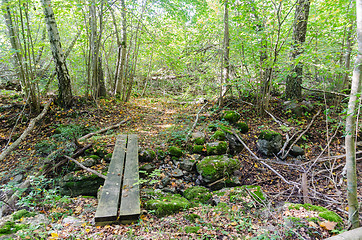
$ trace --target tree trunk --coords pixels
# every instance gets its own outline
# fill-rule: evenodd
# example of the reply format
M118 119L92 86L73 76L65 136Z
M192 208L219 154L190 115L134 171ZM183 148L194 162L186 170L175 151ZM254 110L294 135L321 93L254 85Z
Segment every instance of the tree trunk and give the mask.
M224 1L224 36L223 45L224 51L221 70L221 74L220 79L221 79L220 84L220 86L219 106L223 106L223 99L224 95L227 91L228 87L226 85L228 81L229 77L229 71L230 59L229 55L230 49L229 26L228 7L228 0Z
M119 57L117 61L117 64L115 76L115 95L119 95L121 94L123 95L125 80L125 76L124 72L126 59L127 34L126 30L126 10L125 1L121 0L121 4L122 12L121 10L122 22L122 39L121 44L119 47Z
M359 209L357 194L357 183L356 160L356 148L355 144L356 134L356 117L358 105L359 95L361 91L362 75L361 76L362 66L362 0L356 0L357 18L357 31L358 51L352 78L352 83L350 97L348 105L347 115L346 122L346 135L345 139L346 151L346 159L347 181L347 193L348 205L349 221L353 228L359 228L359 218L358 207Z
M303 43L305 42L307 30L308 16L309 16L310 0L298 0L296 7L294 19L293 34L293 43L291 55L292 61L293 61L303 52L302 47ZM303 74L303 63L298 63L293 66L292 73L287 77L286 84L286 99L300 99L302 95L302 90L301 86Z
M55 65L57 74L58 82L58 102L60 106L66 107L70 107L72 103L72 97L71 82L65 59L63 55L63 50L61 45L60 38L54 14L52 9L50 0L41 0L43 6L46 24L47 25L48 35L51 47L53 58Z

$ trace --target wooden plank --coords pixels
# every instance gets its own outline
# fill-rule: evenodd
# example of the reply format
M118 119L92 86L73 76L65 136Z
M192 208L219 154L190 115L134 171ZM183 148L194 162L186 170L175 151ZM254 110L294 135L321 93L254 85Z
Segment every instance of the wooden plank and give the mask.
M139 174L138 151L138 144L137 135L131 134L133 135L129 135L128 140L126 156L125 164L124 177L122 189L122 195L121 199L119 221L122 223L128 223L132 221L137 220L140 214L140 203L139 180Z
M103 225L112 223L117 221L118 211L121 191L122 181L122 175L124 167L126 149L127 135L119 135L117 138L111 162L108 169L107 178L103 187L95 216L95 221L96 225Z

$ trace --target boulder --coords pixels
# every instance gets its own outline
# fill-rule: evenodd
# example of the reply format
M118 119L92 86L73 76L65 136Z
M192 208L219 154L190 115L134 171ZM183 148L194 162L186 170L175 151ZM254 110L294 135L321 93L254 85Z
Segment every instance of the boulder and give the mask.
M196 164L198 173L202 176L202 178L203 182L208 183L210 183L220 179L224 177L225 176L229 176L233 175L234 171L240 168L240 162L236 159L228 158L227 156L223 155L218 155L216 156L209 156L204 158L199 162Z
M163 196L159 196L155 199L150 200L146 202L145 203L145 208L148 210L154 210L156 215L160 217L168 215L179 212L186 209L190 207L190 202L185 198L184 198L177 194L172 194L168 193Z
M188 172L190 172L194 170L196 162L196 161L197 160L193 159L186 158L184 159L180 162L180 169L184 170Z
M224 119L230 123L233 124L239 121L241 117L239 113L235 111L231 110L226 110L225 112L224 110L223 119Z
M226 153L228 149L228 143L224 141L220 141L218 142L207 143L206 145L207 155L221 155Z
M207 188L200 186L194 186L189 188L184 191L184 197L190 201L192 202L205 204L211 199L212 195L212 194Z
M183 153L181 149L175 146L171 146L169 149L169 154L173 157L179 158L180 157L184 154Z
M184 175L182 170L178 169L180 168L176 168L172 170L170 174L172 177L179 178L183 176Z
M281 149L283 144L282 136L280 133L273 131L269 130L265 130L260 133L259 138L257 142L257 146L260 153L267 156L273 156L273 154L277 154Z
M241 133L243 134L248 132L249 131L249 127L248 127L247 123L241 121L236 123L235 122L235 126L240 132Z
M60 189L60 193L63 195L72 196L77 196L81 195L86 196L97 196L98 188L102 185L104 184L104 179L99 177L99 176L93 174L88 176L75 176L72 174L67 174L66 176L62 178L59 182Z
M144 149L146 150L141 150L139 153L139 161L142 162L151 162L155 160L156 158L156 154L153 150L149 149Z
M304 149L301 148L301 147L294 145L290 151L289 153L293 156L295 157L304 155L305 153Z
M217 130L212 136L211 138L216 140L223 141L226 139L225 132L221 130Z
M192 133L191 137L191 141L198 145L201 145L205 143L205 137L206 137L204 133L200 132L194 132L196 133Z
M236 154L242 151L244 147L241 142L237 139L235 135L233 134L226 133L226 138L229 143L229 147L231 155L232 154Z
M304 100L301 102L291 101L287 101L283 103L284 107L284 110L289 111L298 117L300 117L307 112L311 112L314 108L313 104L309 101Z

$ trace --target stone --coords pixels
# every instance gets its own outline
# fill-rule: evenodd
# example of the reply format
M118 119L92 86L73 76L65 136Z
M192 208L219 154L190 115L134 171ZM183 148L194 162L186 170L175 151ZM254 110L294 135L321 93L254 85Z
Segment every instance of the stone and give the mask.
M283 142L281 134L277 132L269 130L265 130L260 133L259 138L257 142L257 146L260 153L267 156L273 156L273 154L276 154L281 150Z
M218 142L207 143L206 145L207 155L221 155L226 153L228 149L228 143L224 141L220 141Z
M239 169L240 168L240 164L239 160L230 158L224 155L219 155L215 156L209 156L204 158L199 162L196 164L198 173L202 176L202 181L206 183L210 183L220 179L226 176L230 176L233 175L234 171Z
M198 145L201 145L205 143L205 137L206 137L204 133L200 132L194 132L196 133L192 133L191 137L191 141Z
M304 155L305 153L304 149L296 145L293 145L293 146L289 153L293 156L295 157Z
M242 121L235 123L236 128L240 131L240 133L244 134L248 132L249 130L249 129L248 125L244 122L240 122Z
M96 159L92 158L89 158L84 161L80 163L83 165L84 165L84 166L89 168L96 165L98 161Z
M226 139L225 132L221 130L217 130L211 137L211 138L216 140L223 141Z
M193 151L192 149L193 153L195 153L202 154L204 151L204 146L202 145L194 145L193 147Z
M169 153L171 156L179 158L180 157L184 154L183 153L181 149L175 146L171 146L169 149Z
M166 176L161 180L161 185L163 188L167 186L171 181L170 177Z
M140 171L144 171L148 173L149 174L153 172L156 168L157 167L153 164L151 163L147 163L143 165L139 168Z
M168 193L164 196L159 196L158 198L149 200L150 201L145 202L145 208L148 210L154 210L156 215L160 217L173 214L189 208L191 204L190 203L186 198L184 198L177 194L172 194Z
M62 223L67 225L76 226L80 226L85 222L75 217L69 216L68 216L62 220Z
M139 153L139 161L142 162L151 162L155 160L156 158L156 153L151 149L147 149L145 150L141 150Z
M196 160L192 159L191 159L185 158L187 159L183 159L180 163L180 169L184 170L188 172L190 172L194 170L196 162Z
M178 169L180 168L176 168L171 171L171 176L177 178L179 178L183 176L184 175L182 170Z
M288 112L289 111L293 114L294 114L299 117L303 115L303 110L301 106L295 101L287 101L283 103L284 107L284 110Z
M97 196L98 189L102 184L103 186L105 179L101 178L96 175L84 176L76 176L69 174L59 181L60 192L62 195L73 196L77 196L81 195L86 196Z
M241 117L239 113L235 111L231 110L227 110L225 111L224 112L223 119L224 119L230 123L233 124L239 121Z
M241 142L237 139L235 135L233 134L226 133L226 138L229 143L229 149L231 154L236 154L240 153L243 149L244 147Z
M212 195L212 194L207 188L200 186L194 186L189 188L184 191L184 197L190 201L192 202L205 204L211 199Z

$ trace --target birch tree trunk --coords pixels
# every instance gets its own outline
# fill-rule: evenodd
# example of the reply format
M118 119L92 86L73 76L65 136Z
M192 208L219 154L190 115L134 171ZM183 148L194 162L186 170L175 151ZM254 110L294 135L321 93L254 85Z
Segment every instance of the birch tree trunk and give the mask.
M71 82L70 78L65 59L63 54L63 50L61 45L60 38L54 14L52 9L50 0L41 0L44 11L45 19L47 27L48 35L52 52L53 58L55 65L57 74L58 82L58 101L59 105L66 107L70 107L72 103L72 97Z
M220 80L221 78L220 85L220 86L219 106L223 106L223 98L228 89L226 85L228 81L229 77L229 71L230 59L229 55L230 49L229 26L228 5L228 0L224 1L224 36L223 45L224 51L222 65L221 69L221 73Z
M362 0L356 0L357 18L357 31L358 51L355 63L355 67L353 71L351 91L348 106L346 122L346 135L345 139L346 153L347 186L348 211L349 215L349 221L352 226L352 229L359 227L359 220L357 192L357 182L356 159L356 148L355 144L356 134L356 118L359 95L361 91L361 87L362 77L361 73L362 69Z
M303 52L302 47L306 39L307 27L310 5L310 0L298 0L296 7L294 20L293 33L293 49L291 54L292 62ZM286 95L287 99L300 99L302 94L302 89L301 87L303 71L303 63L297 63L293 68L292 73L287 77L286 84Z

